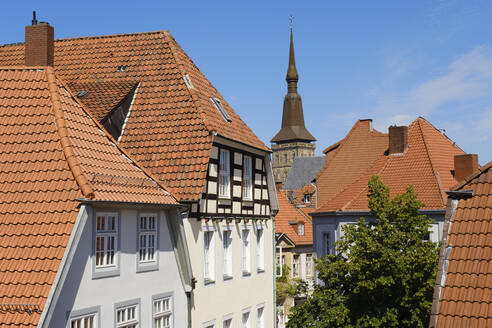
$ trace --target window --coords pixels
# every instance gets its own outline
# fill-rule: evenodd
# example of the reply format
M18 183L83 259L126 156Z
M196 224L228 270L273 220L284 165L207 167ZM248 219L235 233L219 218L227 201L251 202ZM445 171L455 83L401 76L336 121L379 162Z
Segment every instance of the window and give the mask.
M220 100L216 98L211 98L212 101L221 114L224 120L230 123L231 122L233 121L231 119L223 107Z
M243 275L249 275L251 271L251 261L250 236L249 232L250 233L249 229L246 228L242 230L242 269Z
M243 160L243 200L252 200L252 158L249 156L244 155Z
M298 234L299 236L303 236L304 234L304 223L298 223Z
M66 326L68 328L96 328L100 327L99 316L100 310L100 306L86 309L72 311Z
M282 276L282 266L283 264L281 260L281 256L279 255L277 255L276 258L276 276L278 277Z
M244 312L243 311L242 318L242 328L250 328L250 312L248 311Z
M96 227L95 250L95 262L96 268L112 267L116 266L116 255L118 243L118 218L116 213L96 213Z
M258 227L257 230L256 240L257 242L257 271L259 272L263 272L264 270L264 234L263 227Z
M214 231L204 231L204 277L205 283L207 283L215 281L215 244Z
M230 230L224 230L223 233L223 274L224 278L232 278L233 273L232 258L233 255L232 250L232 231Z
M70 327L73 328L95 328L97 327L96 320L96 314L90 314L92 315L83 316L76 318L71 319L70 323Z
M157 227L157 216L154 214L148 214L140 214L139 219L139 262L141 263L152 262L156 261Z
M172 297L163 297L161 298L157 298L153 299L153 316L154 328L172 328Z
M309 194L304 194L304 203L311 203L311 195Z
M226 318L224 318L223 322L223 326L221 327L226 328L232 328L232 315L230 315Z
M220 149L219 176L219 197L230 198L230 153L228 150Z
M330 233L324 233L323 236L323 252L325 256L331 254L331 244Z
M299 277L299 255L293 255L292 271L293 277Z
M138 316L138 305L134 305L118 308L116 311L116 327L121 328L135 328L139 327Z
M259 328L265 328L264 311L264 306L262 306L257 308L257 322L256 327Z
M312 267L313 265L312 254L306 254L306 275L308 276L312 276Z

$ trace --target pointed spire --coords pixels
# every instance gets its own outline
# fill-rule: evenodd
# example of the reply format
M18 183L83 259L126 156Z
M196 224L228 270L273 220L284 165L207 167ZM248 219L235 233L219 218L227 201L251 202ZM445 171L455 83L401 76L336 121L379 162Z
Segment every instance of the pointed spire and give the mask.
M288 92L284 99L284 104L281 129L270 142L279 143L283 143L297 141L311 142L316 140L305 127L301 97L297 91L298 74L295 63L292 24L293 17L291 15L290 19L291 23L290 28L290 45L289 62L286 79L288 86Z
M293 40L293 35L292 26L291 24L290 35L290 45L289 62L286 80L288 83L293 82L297 82L299 78L295 63L295 58Z

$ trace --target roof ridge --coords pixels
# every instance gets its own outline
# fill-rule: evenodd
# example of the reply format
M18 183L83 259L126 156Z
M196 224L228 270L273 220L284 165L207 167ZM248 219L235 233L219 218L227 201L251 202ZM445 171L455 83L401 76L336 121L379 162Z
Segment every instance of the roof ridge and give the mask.
M414 121L418 123L418 127L420 131L424 145L430 165L432 170L433 176L437 186L441 200L443 206L446 206L446 203L444 193L445 192L440 180L440 175L438 178L438 173L434 167L433 161L430 152L429 148L426 141L426 137L423 130L419 119L423 119L421 116Z
M60 141L64 155L75 179L80 188L82 193L86 198L91 199L95 197L93 188L84 174L79 162L76 157L72 147L63 113L60 97L54 71L52 67L46 67L46 73L49 90L53 106L53 110L55 118L56 128L60 137Z
M445 137L452 145L452 146L456 147L464 153L465 153L463 149L457 145L457 143L444 133L442 132L438 129L431 123L428 120L421 116L419 116L415 121L419 120L423 120L424 121L429 125L437 132L441 135Z
M140 170L149 178L157 184L161 188L170 195L177 201L176 197L163 185L159 179L155 178L147 171L143 165L142 165L136 160L122 147L119 144L106 130L85 107L81 101L77 98L63 80L59 79L60 82L65 88L70 95L81 108L84 113L95 123L97 127L103 131L106 138L125 156Z

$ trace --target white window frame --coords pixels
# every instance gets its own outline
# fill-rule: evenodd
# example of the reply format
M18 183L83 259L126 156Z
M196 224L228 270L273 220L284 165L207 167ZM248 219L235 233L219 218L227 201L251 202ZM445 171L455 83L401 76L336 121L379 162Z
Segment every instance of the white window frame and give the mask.
M163 294L155 295L152 298L152 328L168 328L163 325L158 325L156 321L159 320L165 320L165 318L168 318L169 325L167 326L170 328L174 328L174 312L173 293L167 293ZM163 305L159 311L156 310L156 303L159 303ZM168 309L163 308L167 301Z
M297 226L297 230L298 230L297 232L299 236L304 236L304 230L305 226L304 223L298 223Z
M276 254L276 277L281 277L283 273L283 268L282 251L282 247L277 247L278 251L279 250Z
M233 278L233 232L231 227L225 226L227 227L223 227L222 234L222 239L223 261L223 276L224 280L231 279ZM227 236L229 236L230 243L227 244Z
M96 211L94 216L93 225L94 223L93 236L93 278L97 278L118 275L119 271L120 225L120 215L118 212ZM114 219L114 227L113 224L113 217Z
M300 277L300 255L298 254L293 254L292 257L292 275L295 279L296 278ZM296 263L296 259L297 257L297 261Z
M218 189L218 197L223 198L230 199L231 193L231 181L230 158L230 151L226 149L221 148L219 152L219 166Z
M211 227L204 227L203 232L203 272L204 284L210 284L215 282L216 278L216 233L215 228ZM207 242L208 244L208 250L207 247Z
M70 313L69 320L67 320L66 328L72 328L72 323L75 321L81 320L79 324L75 323L74 328L100 328L100 306L96 306L98 307L93 307L80 310L71 311ZM92 325L87 325L85 320L83 319L88 318L92 318Z
M257 225L256 234L256 256L257 268L257 272L264 272L265 270L265 243L264 241L265 237L265 233L263 225L259 224Z
M241 263L242 275L245 276L250 276L251 274L251 228L248 226L244 226L241 230L241 238L242 250ZM246 237L245 239L245 234L247 231Z
M256 306L256 328L265 328L265 304L260 304ZM261 309L261 316L259 316L260 312Z
M306 254L306 276L307 276L311 277L313 274L313 255L311 254ZM307 260L310 259L309 261Z
M250 201L254 200L253 199L253 185L252 178L253 180L252 167L252 157L244 154L243 159L243 182L242 180L243 187L242 194L243 200Z
M310 204L311 202L311 195L309 194L304 194L304 203L306 203Z
M214 320L216 319L212 320L202 323L202 328L215 328L216 326L216 320Z
M140 324L140 299L132 300L115 304L115 315L114 322L116 328L137 328L141 327ZM128 315L132 315L131 319Z
M159 224L160 220L158 214L153 212L144 212L138 213L137 220L137 251L136 255L137 263L137 272L153 270L158 269L159 247ZM149 256L150 253L153 257ZM144 217L146 221L143 221ZM151 244L153 239L153 245Z
M249 308L244 310L241 313L241 328L251 328L251 309ZM246 314L248 315L248 319L246 323L245 324L244 319Z
M223 317L222 322L222 328L233 328L234 326L233 315L232 313ZM230 319L230 326L227 326L225 325L226 321L229 321Z

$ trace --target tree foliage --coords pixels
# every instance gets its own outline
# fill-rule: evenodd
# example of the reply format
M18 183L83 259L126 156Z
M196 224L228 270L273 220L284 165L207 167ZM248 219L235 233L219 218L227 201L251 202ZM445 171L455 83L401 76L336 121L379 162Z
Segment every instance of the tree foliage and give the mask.
M408 186L405 193L391 198L389 190L376 175L369 180L369 204L371 220L360 219L357 223L343 226L344 236L336 243L337 253L316 261L318 276L322 283L316 286L314 291L302 305L293 308L287 326L291 328L312 327L320 328L333 327L357 328L362 327L427 327L432 301L433 290L438 259L438 244L430 241L428 231L431 220L418 213L423 204L418 200L412 186Z
M307 289L306 284L303 280L296 278L291 278L289 274L290 273L290 269L285 263L282 267L282 275L276 278L276 296L277 296L276 300L277 304L283 304L287 298L293 298L297 295L305 293Z

